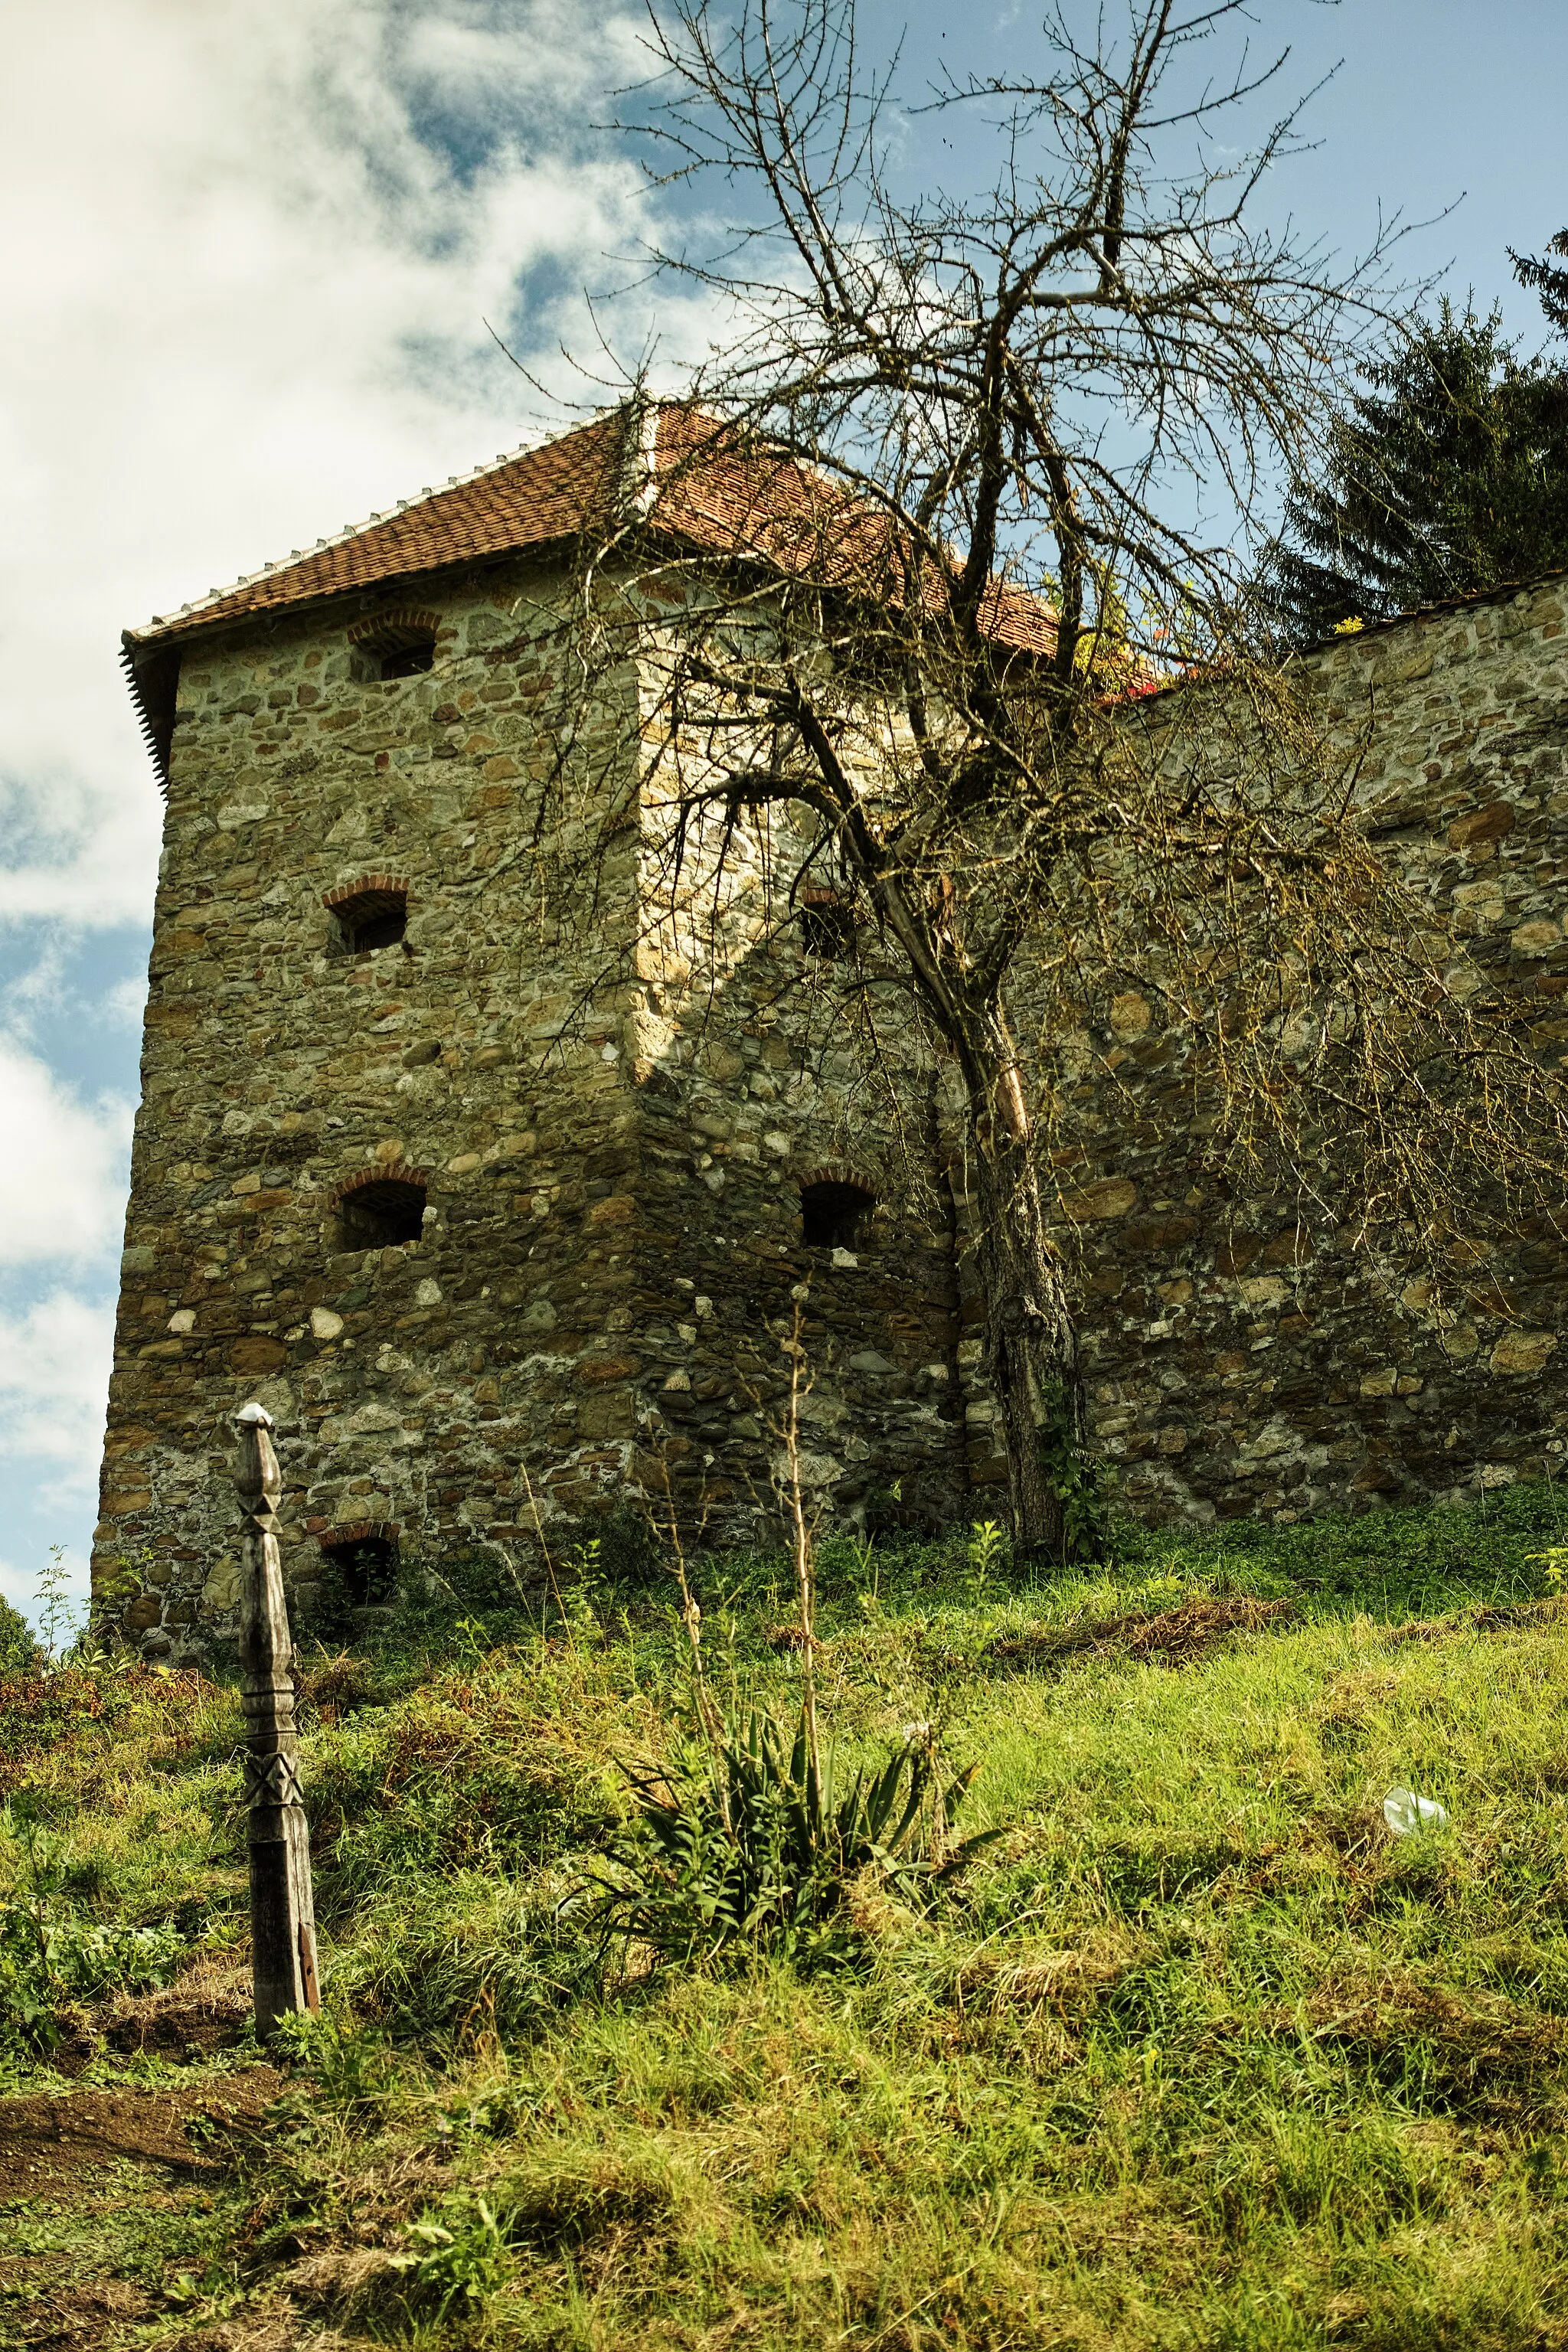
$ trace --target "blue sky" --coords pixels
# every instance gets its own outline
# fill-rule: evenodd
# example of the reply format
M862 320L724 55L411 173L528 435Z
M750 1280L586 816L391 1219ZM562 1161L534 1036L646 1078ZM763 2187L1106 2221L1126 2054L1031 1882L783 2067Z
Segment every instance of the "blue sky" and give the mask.
M527 439L543 422L538 403L492 344L487 317L547 365L560 341L588 343L581 288L602 284L653 215L630 159L596 124L637 67L634 12L573 0L83 0L70 10L24 9L11 29L0 110L0 185L13 234L0 249L0 1592L26 1607L52 1543L82 1572L90 1535L160 806L116 666L118 630ZM1559 0L1257 1L1257 51L1292 45L1283 87L1303 89L1340 64L1308 118L1318 148L1274 176L1263 202L1346 251L1368 240L1381 208L1417 220L1458 207L1407 245L1407 273L1502 305L1510 329L1535 342L1540 314L1510 280L1505 247L1536 250L1568 217L1560 117L1568 75L1568 12ZM876 0L861 19L872 45L902 37L910 88L942 66L1011 71L1034 50L1037 12L1026 6L897 9ZM902 152L912 175L957 176L983 160L981 133L912 116ZM663 299L658 322L671 358L701 341L701 314ZM635 352L650 322L637 298L616 314L626 350Z

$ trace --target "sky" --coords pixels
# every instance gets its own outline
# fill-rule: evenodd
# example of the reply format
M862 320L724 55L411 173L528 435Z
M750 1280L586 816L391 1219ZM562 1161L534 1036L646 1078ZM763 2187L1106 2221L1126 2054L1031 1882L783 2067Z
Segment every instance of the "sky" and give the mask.
M534 437L560 415L498 347L491 328L551 385L584 398L560 352L592 354L603 334L632 362L656 335L667 367L700 348L708 322L696 305L638 287L626 261L670 205L606 123L616 90L638 77L640 10L569 0L124 0L27 1L10 16L0 112L0 1593L31 1614L54 1546L79 1590L92 1530L162 806L118 667L119 632ZM1256 51L1293 50L1279 88L1300 92L1331 74L1306 118L1313 149L1274 174L1262 201L1346 253L1368 243L1381 213L1428 223L1402 247L1406 275L1502 305L1507 327L1533 347L1541 317L1510 278L1505 247L1537 251L1568 219L1559 116L1568 73L1568 12L1560 0L1256 0ZM1038 5L899 8L868 0L861 36L872 49L900 42L910 91L943 68L1008 72L1036 51ZM984 133L910 112L900 141L901 169L931 185L984 161ZM1063 0L1069 20L1088 25L1097 0Z

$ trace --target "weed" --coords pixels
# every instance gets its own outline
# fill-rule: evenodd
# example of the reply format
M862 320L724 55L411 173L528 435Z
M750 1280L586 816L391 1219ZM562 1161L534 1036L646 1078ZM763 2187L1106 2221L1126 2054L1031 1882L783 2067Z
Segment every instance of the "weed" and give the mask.
M19 1856L16 1892L0 1904L0 2051L9 2054L52 2050L64 2036L69 2010L117 1990L141 1990L163 1983L188 1948L187 1938L170 1922L156 1927L83 1919L70 1897L81 1878L68 1847L33 1821L9 1808L0 1815L0 1827Z
M1091 1453L1085 1440L1070 1390L1059 1382L1044 1400L1038 1435L1040 1462L1047 1482L1058 1496L1062 1513L1063 1545L1062 1566L1076 1561L1093 1561L1104 1559L1110 1533L1110 1519L1105 1490L1106 1468Z
M329 2012L299 2011L281 2018L274 2030L271 2051L277 2058L312 2077L323 2105L359 2115L387 2097L395 2078L395 2062L384 2037Z
M65 1546L58 1544L47 1547L47 1562L37 1574L36 1598L44 1656L52 1663L62 1659L80 1631L81 1615L70 1596L70 1572L67 1564Z
M447 2221L426 2220L411 2224L409 2234L420 2250L396 2259L408 2282L408 2300L416 2310L429 2310L438 2323L455 2308L478 2308L492 2294L506 2272L509 2252L498 2221L489 2203L481 2197L449 2207Z
M851 1889L863 1872L901 1903L921 1908L1001 1832L993 1830L953 1843L947 1833L973 1775L973 1767L941 1786L927 1724L876 1771L842 1772L832 1747L813 1756L810 1718L804 1711L792 1740L773 1716L756 1708L725 1722L715 1743L696 1759L628 1776L637 1812L632 1830L614 1844L608 1867L591 1874L587 1909L604 1935L644 1942L664 1960L708 1958L731 1944L770 1947L808 1965L846 1960L858 1947L849 1911Z
M972 1524L965 1549L965 1559L971 1588L981 1593L994 1578L1006 1567L1011 1556L1010 1539L1005 1528L997 1522L987 1520Z

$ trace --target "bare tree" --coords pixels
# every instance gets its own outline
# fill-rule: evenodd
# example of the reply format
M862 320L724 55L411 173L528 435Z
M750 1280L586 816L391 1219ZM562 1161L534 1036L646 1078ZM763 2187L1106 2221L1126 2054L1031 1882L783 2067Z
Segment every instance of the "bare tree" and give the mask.
M1278 478L1301 472L1374 304L1384 250L1342 273L1252 216L1262 177L1295 143L1289 113L1240 160L1216 141L1257 107L1284 61L1208 69L1251 14L1241 0L1131 0L1120 36L1086 49L1053 14L1038 78L949 83L931 106L982 112L999 168L979 197L900 196L887 149L889 75L863 75L843 0L759 0L733 16L698 0L654 1L655 79L635 120L669 173L733 204L708 254L662 252L657 267L707 287L732 331L689 388L679 462L638 467L635 400L623 492L585 542L584 606L607 649L635 623L652 649L647 784L663 811L671 906L683 876L721 874L742 812L791 804L816 826L789 887L831 870L860 905L883 979L900 980L961 1081L986 1304L986 1352L1005 1445L1016 1538L1058 1550L1062 1513L1040 1442L1054 1415L1079 1412L1073 1318L1045 1178L1052 1055L1097 995L1135 983L1185 1027L1232 1150L1281 1153L1310 1189L1353 1181L1364 1215L1438 1220L1467 1150L1492 1181L1555 1169L1563 1124L1557 1095L1478 996L1444 985L1453 950L1384 873L1354 816L1353 747L1329 747L1255 621L1248 581ZM1452 1116L1455 1085L1486 1075L1476 1115Z

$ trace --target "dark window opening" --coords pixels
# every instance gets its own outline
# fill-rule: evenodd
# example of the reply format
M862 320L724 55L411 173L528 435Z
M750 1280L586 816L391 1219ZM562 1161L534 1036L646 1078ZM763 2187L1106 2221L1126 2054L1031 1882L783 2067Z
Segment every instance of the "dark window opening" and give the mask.
M852 906L835 897L815 897L805 899L799 908L801 947L807 955L828 959L848 957L853 951L856 929Z
M434 664L435 640L432 635L382 656L379 675L384 681L431 671Z
M396 1246L420 1238L427 1194L424 1185L400 1179L383 1179L363 1184L342 1197L339 1207L345 1247L350 1249Z
M800 1193L804 1243L812 1247L854 1249L858 1233L874 1206L874 1197L860 1185L825 1180L804 1186Z
M397 1559L395 1543L388 1537L370 1536L323 1546L325 1562L342 1578L346 1600L354 1607L385 1606L393 1601L395 1591Z
M403 891L367 889L336 904L331 910L338 930L334 946L338 953L357 953L398 944L405 937L407 918L406 897Z
M353 638L353 668L362 681L390 680L431 671L434 666L437 633L430 616L390 617L357 634Z

